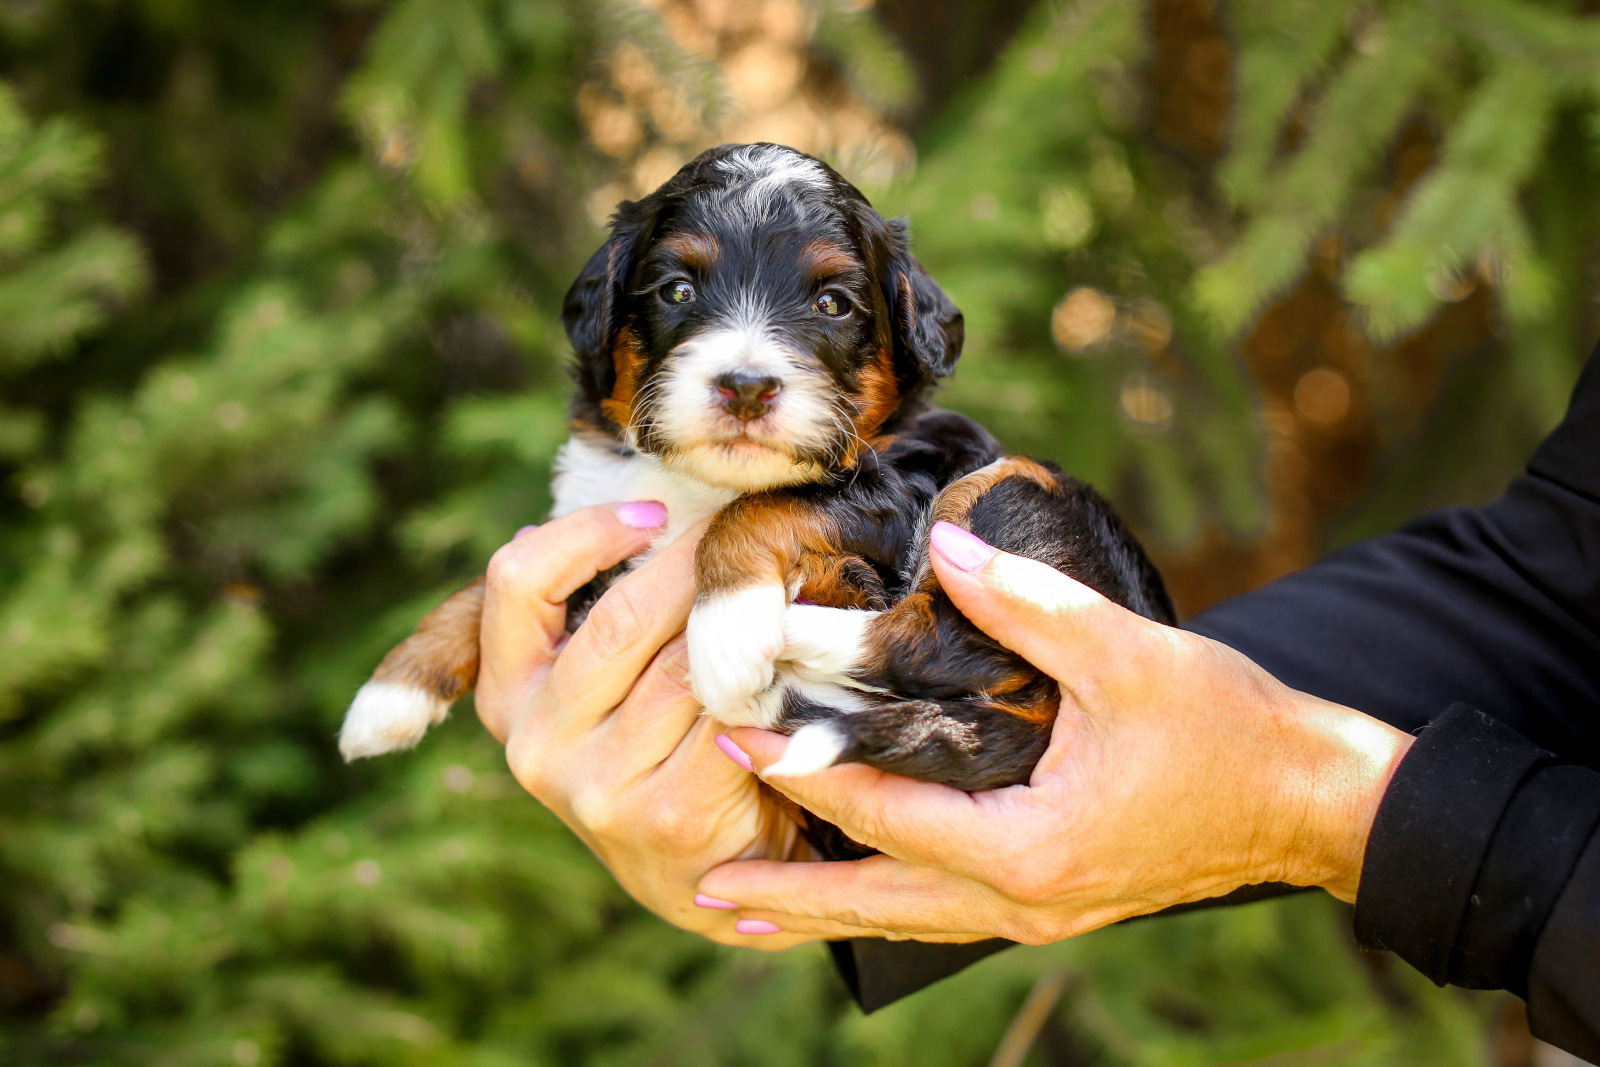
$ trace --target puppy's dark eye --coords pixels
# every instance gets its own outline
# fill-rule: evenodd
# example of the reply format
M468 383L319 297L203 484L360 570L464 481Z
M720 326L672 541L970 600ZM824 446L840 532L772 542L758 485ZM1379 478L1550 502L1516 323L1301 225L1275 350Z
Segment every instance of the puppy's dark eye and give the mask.
M823 314L830 317L839 317L848 313L851 306L847 298L841 294L829 291L820 295L815 302L816 309Z
M661 298L669 303L686 304L693 302L696 298L695 288L689 283L681 280L668 283L660 288Z

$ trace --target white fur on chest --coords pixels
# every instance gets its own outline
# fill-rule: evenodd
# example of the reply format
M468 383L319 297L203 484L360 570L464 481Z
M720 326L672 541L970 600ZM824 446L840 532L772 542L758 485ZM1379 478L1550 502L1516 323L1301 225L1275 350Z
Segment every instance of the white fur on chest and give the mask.
M758 587L696 607L689 622L691 671L697 696L712 694L713 715L728 724L779 727L786 698L791 693L845 715L872 706L848 671L863 657L863 626L873 613L806 606L796 610L788 605L790 590ZM648 499L660 502L668 509L668 525L648 550L629 561L634 566L684 531L741 495L738 490L711 486L687 476L665 470L653 456L616 450L603 443L574 436L557 453L553 483L553 518L590 506ZM843 748L829 735L813 730L813 743L786 769L791 773L809 773L831 763ZM719 700L732 688L737 696ZM752 596L761 603L751 613Z
M553 519L588 506L653 499L667 507L669 523L650 549L630 561L636 565L691 526L709 516L740 495L737 490L711 486L694 479L664 469L654 457L635 452L623 454L579 437L570 438L558 451L555 463Z

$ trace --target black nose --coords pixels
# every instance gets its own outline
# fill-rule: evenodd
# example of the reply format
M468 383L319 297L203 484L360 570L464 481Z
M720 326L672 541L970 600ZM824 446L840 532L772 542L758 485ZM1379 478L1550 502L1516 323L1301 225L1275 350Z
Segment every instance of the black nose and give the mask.
M782 381L776 377L737 373L726 373L719 376L714 383L724 409L742 421L749 421L760 417L770 411L777 396L782 391Z

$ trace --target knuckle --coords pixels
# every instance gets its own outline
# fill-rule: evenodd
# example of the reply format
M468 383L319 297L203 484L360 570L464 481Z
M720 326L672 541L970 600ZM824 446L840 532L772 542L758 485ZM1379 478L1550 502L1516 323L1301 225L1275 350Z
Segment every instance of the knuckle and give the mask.
M528 730L524 729L515 732L508 740L506 747L506 757L509 770L523 789L542 801L550 794L553 782L547 762L540 758L541 751Z
M514 541L503 546L494 553L489 562L486 572L486 584L489 590L498 595L517 595L530 583L530 568L524 544Z
M618 585L607 591L594 606L583 626L587 629L601 654L610 654L623 651L638 643L645 631L645 614L627 586Z
M1030 863L1025 860L1007 859L999 862L996 867L995 886L1008 900L1025 907L1042 907L1054 902L1056 891L1053 878L1035 862Z
M704 821L700 812L679 802L659 801L650 807L646 820L651 834L657 840L668 847L677 850L693 851L702 844L705 836Z
M849 828L849 836L864 845L874 848L880 848L890 831L882 814L876 810L864 805L842 806L832 821Z
M675 639L663 648L657 657L656 664L657 669L668 686L684 693L692 692L689 652L687 642L681 639Z
M877 916L870 914L856 903L839 903L829 908L829 918L840 924L865 930L873 930L877 928ZM803 902L794 902L787 906L796 909L803 909L808 906Z
M1060 939L1055 923L1050 917L1025 913L1011 916L1001 923L1001 933L1006 939L1033 946L1045 945Z
M604 791L586 789L577 793L570 799L569 808L574 824L590 835L599 839L612 840L619 836L623 822L610 795Z

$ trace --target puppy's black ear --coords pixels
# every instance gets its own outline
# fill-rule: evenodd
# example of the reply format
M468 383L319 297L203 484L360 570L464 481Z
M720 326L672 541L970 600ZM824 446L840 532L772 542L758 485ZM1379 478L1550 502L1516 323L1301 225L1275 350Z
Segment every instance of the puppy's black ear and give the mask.
M595 405L611 396L616 383L616 372L611 353L612 344L622 326L626 305L626 287L638 246L650 228L655 211L644 202L623 202L615 212L611 236L589 259L566 294L562 312L562 322L577 359L576 375L582 397Z
M910 252L908 221L902 218L887 221L890 253L884 285L893 328L896 364L902 378L911 382L929 383L952 374L961 352L964 338L964 316Z

